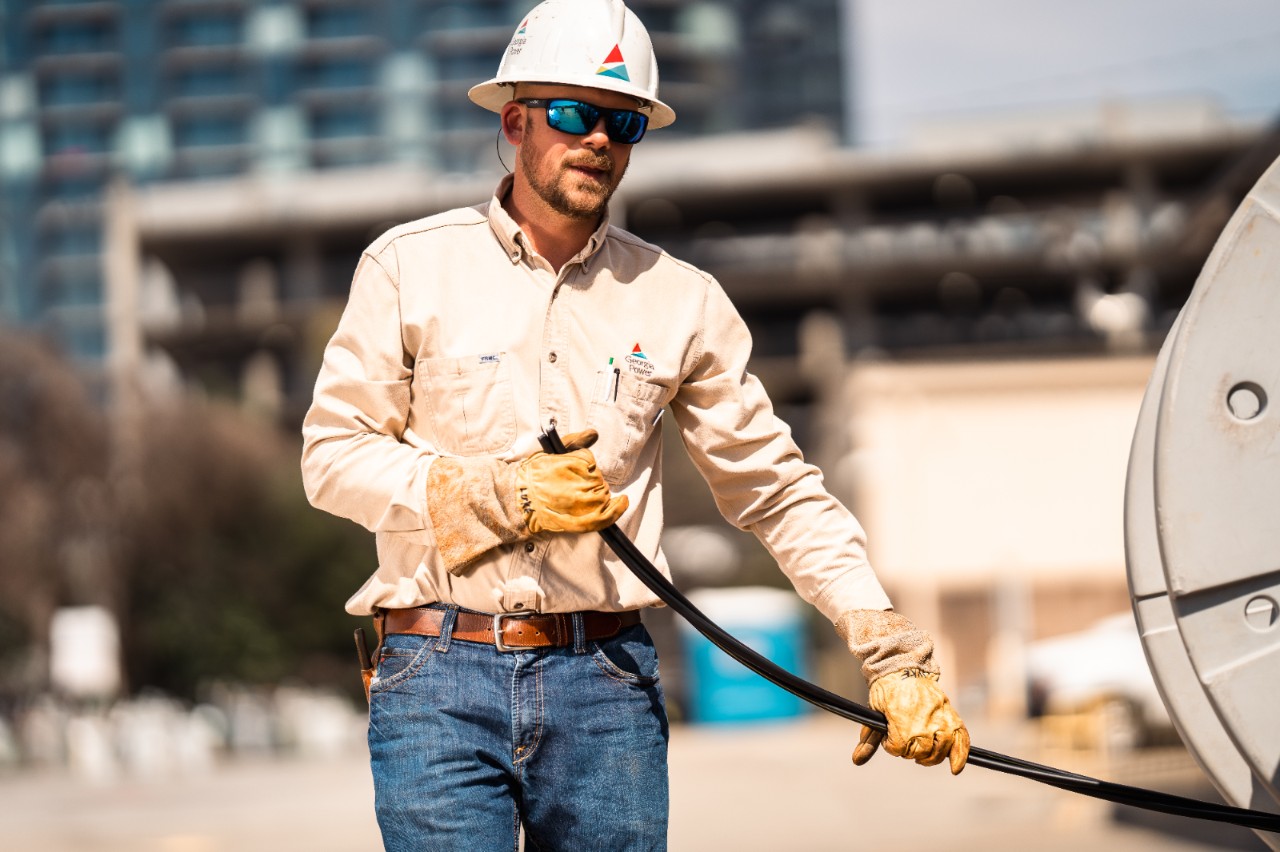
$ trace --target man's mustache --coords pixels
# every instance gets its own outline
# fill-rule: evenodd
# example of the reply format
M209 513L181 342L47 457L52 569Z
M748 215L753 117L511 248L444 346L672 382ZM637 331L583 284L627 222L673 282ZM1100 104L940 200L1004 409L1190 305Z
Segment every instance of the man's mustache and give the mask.
M586 168L612 172L615 164L611 156L603 155L574 159L576 160L568 161L564 164L564 168Z

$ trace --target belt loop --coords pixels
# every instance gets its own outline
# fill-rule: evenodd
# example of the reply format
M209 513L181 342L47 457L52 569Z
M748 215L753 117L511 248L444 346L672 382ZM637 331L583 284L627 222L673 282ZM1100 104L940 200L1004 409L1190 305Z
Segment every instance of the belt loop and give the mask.
M376 639L376 644L371 659L376 669L377 664L379 660L385 636L385 628L386 610L380 607L374 609L373 618L373 624L375 629Z
M570 615L574 640L574 654L584 654L586 650L584 622L583 614L578 611L573 611Z
M458 605L447 604L445 608L439 636L435 651L442 653L447 653L451 642L453 630L456 622L458 610Z

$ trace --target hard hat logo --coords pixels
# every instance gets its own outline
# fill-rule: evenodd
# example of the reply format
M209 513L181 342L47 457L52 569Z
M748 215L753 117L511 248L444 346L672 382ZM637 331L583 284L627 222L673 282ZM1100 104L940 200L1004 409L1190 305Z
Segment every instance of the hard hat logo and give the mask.
M649 34L637 16L619 0L544 0L524 17L512 36L494 77L469 89L469 99L484 108L497 113L512 99L515 85L521 82L555 84L602 89L626 95L640 102L640 110L649 115L649 128L665 127L675 120L675 112L658 98L658 68ZM613 45L601 61L602 48Z
M630 81L622 54L619 45L615 45L613 49L596 72L596 75L613 77L626 81Z
M523 46L527 43L526 32L528 24L527 17L514 34L507 50L506 56L518 55L522 52Z

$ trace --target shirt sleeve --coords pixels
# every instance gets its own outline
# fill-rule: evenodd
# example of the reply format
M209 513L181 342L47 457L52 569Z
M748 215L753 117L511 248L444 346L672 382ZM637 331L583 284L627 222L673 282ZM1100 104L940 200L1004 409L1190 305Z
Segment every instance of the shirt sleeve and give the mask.
M434 544L426 502L427 473L434 455L402 441L408 420L414 359L403 344L397 268L393 251L385 250L379 257L363 253L355 273L349 298L336 331L326 347L311 406L303 423L302 475L307 497L315 507L357 522L372 531L402 533L423 544Z
M695 343L691 366L670 407L688 454L712 490L719 509L729 522L758 536L801 595L832 621L850 609L888 609L891 605L867 559L865 533L855 517L825 489L820 470L805 461L786 424L778 418L760 381L746 370L752 343L747 327L719 285L712 281L707 288L700 334Z

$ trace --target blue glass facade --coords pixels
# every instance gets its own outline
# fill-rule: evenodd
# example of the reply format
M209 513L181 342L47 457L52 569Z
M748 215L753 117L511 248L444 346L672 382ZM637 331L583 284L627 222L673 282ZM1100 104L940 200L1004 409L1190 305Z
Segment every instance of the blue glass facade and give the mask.
M514 25L533 3L523 0L0 0L0 320L50 331L68 351L91 366L105 354L101 260L103 196L112 179L143 183L213 179L259 172L302 171L398 162L449 173L492 167L494 120L466 99L467 87L491 74ZM631 4L651 30L663 72L663 93L681 115L672 135L777 125L820 113L839 128L841 93L833 0L762 2L758 0L633 0ZM768 69L799 73L801 59L820 65L826 88L793 88Z

